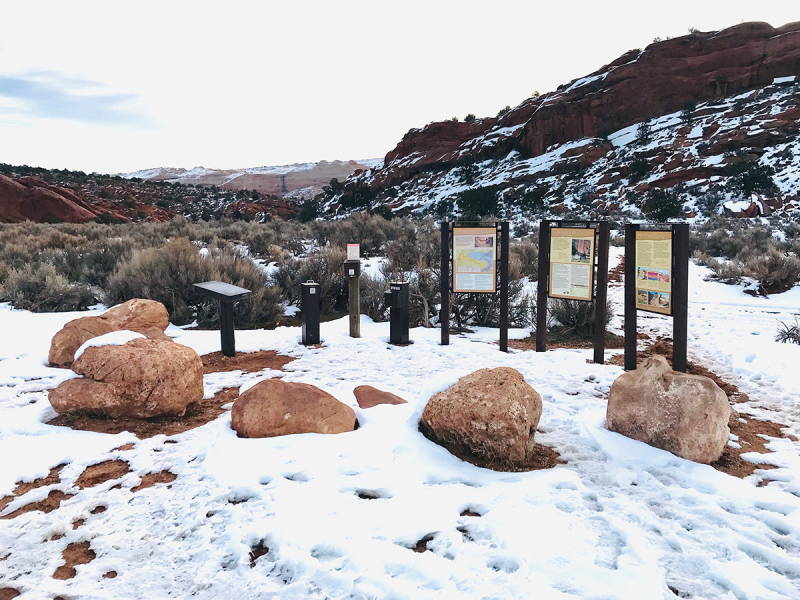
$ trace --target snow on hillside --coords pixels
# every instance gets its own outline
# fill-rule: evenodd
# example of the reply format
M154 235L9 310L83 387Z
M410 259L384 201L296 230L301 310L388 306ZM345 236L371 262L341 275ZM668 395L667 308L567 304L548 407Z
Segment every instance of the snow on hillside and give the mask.
M74 495L49 514L33 512L0 522L0 587L13 587L26 598L282 598L491 599L592 598L641 600L654 598L789 599L800 597L800 443L771 437L768 456L751 456L779 467L741 480L612 433L605 428L606 397L620 367L590 364L591 350L500 353L496 330L480 329L440 347L438 330L413 329L411 347L388 346L388 325L362 317L361 339L349 338L347 318L322 324L322 347L303 348L299 328L237 332L237 350L271 349L297 357L285 371L215 373L205 377L206 393L272 376L316 385L355 409L362 427L351 433L332 435L305 434L267 439L239 439L230 428L230 413L188 433L140 440L127 433L112 435L82 432L43 424L53 416L46 392L73 373L45 367L50 338L66 321L89 314L33 314L0 305L0 391L0 497L11 492L17 480L31 481L63 462L62 482L30 492L4 509L5 515L57 488ZM706 365L751 397L735 409L789 426L788 431L800 436L800 347L773 342L777 321L791 321L800 307L800 288L768 298L747 297L741 288L703 281L707 269L691 266L689 359ZM466 464L424 438L417 430L418 417L431 395L478 368L499 366L516 367L543 397L544 409L536 440L555 449L566 463L548 471L499 473ZM114 457L130 462L132 473L84 491L71 484L86 466ZM51 579L68 543L88 541L97 558L78 567L75 579ZM359 410L351 390L361 384L373 385L408 399L408 404ZM167 332L202 354L219 349L219 333L171 328ZM177 475L176 481L131 493L144 474L168 469ZM640 314L640 327L653 335L671 332L668 318ZM261 544L270 550L251 565L250 549ZM410 550L423 537L430 536L426 553ZM609 290L619 313L622 288ZM133 449L113 450L131 442Z

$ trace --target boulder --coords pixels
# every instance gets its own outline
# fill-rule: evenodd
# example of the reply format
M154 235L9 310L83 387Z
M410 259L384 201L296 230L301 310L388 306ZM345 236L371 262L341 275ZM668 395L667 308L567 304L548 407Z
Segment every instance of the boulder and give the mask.
M326 434L341 433L354 430L356 423L356 415L352 408L340 402L336 398L314 386L302 383L286 382L279 379L267 379L247 390L237 398L232 409L232 426L239 436L251 438L270 437L302 433L321 433Z
M90 339L111 332L125 329L138 332L150 338L167 341L171 339L163 332L169 325L168 313L165 306L159 302L142 299L132 299L107 311L99 316L84 317L68 322L52 339L48 359L50 366L69 367L73 363L75 351L84 343Z
M203 400L203 366L199 355L190 348L170 341L139 338L123 345L89 346L72 365L72 370L85 378L64 381L49 393L50 402L56 412L93 414L115 418L125 417L144 418L184 415L187 405Z
M368 385L362 385L354 388L354 394L360 408L365 409L373 407L377 405L384 404L392 405L407 404L405 400L391 393L383 391Z
M645 359L635 371L626 372L613 382L610 392L607 411L607 429L673 453L683 458L700 463L710 463L716 461L722 454L729 440L729 421L732 411L725 393L709 378L672 371L664 356L656 355Z
M501 367L493 369L482 369L463 377L448 389L433 396L425 407L420 423L420 429L429 439L443 446L458 456L469 457L482 466L506 470L524 468L534 449L534 436L542 411L542 401L540 395L527 383L519 372L512 368Z

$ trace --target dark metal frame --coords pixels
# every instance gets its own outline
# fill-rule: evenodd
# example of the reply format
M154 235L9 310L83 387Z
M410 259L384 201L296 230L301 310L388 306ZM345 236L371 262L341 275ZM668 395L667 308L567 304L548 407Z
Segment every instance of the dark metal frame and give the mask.
M673 370L686 373L687 363L688 317L688 269L689 247L689 224L679 223L655 226L627 223L625 227L625 243L624 318L625 344L624 365L626 370L635 370L637 365L637 310L673 317ZM671 308L671 315L639 308L636 303L636 231L672 231Z
M609 221L567 221L541 220L540 227L538 273L536 344L536 352L546 352L548 304L550 271L550 245L552 228L595 229L595 254L592 258L592 268L597 270L593 280L594 284L591 296L595 303L594 362L598 364L604 364L605 344L605 328L608 272L609 234Z
M505 221L491 223L473 222L452 222L442 221L441 226L440 284L441 300L440 316L441 334L441 345L449 345L450 303L450 293L452 293L454 272L451 268L453 257L452 253L453 241L453 230L456 226L461 227L473 225L484 227L495 226L500 243L498 244L500 267L497 274L500 280L495 292L462 292L466 293L500 293L500 351L508 352L508 262L510 244L509 235L509 222Z

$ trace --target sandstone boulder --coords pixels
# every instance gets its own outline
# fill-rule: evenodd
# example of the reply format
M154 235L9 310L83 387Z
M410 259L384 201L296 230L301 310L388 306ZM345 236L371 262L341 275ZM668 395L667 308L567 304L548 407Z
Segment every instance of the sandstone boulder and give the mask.
M407 403L405 400L394 394L380 390L371 386L365 385L354 388L354 394L360 408L365 409L373 407L381 404L398 405Z
M493 369L481 369L462 378L448 389L433 396L428 403L422 415L420 429L428 438L460 457L469 457L482 466L505 470L525 467L534 450L534 436L542 411L542 401L540 395L527 383L519 372L512 368L502 367Z
M113 331L124 330L136 331L150 338L164 340L171 339L163 332L169 326L168 313L165 306L159 302L142 299L132 299L97 316L84 317L68 322L52 339L48 359L50 366L68 367L72 364L76 350L88 340Z
M139 338L123 345L89 346L72 366L72 370L85 378L65 381L49 393L49 401L57 413L86 413L116 418L123 417L146 418L184 415L187 405L203 400L203 368L201 359L193 349L170 341Z
M269 437L302 433L322 433L326 434L341 433L355 430L356 418L354 410L313 385L291 382L285 382L279 379L268 379L257 384L240 395L234 403L232 411L232 426L239 436L252 438Z
M728 442L730 433L728 425L732 410L724 392L709 378L672 371L664 356L656 355L644 360L636 370L624 373L613 382L610 392L607 411L607 425L608 429L673 453L683 458L701 463L712 463L721 456Z

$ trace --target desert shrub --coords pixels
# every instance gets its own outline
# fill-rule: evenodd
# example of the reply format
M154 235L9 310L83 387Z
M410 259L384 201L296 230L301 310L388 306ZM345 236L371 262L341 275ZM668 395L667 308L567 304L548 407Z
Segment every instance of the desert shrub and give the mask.
M389 287L389 282L383 277L373 277L363 272L360 278L360 307L361 313L366 315L376 322L380 322L388 320L388 313L384 301L384 293Z
M595 318L595 301L590 302L562 299L555 299L550 301L548 305L550 318L555 322L550 329L563 334L581 337L588 337L594 334ZM606 306L606 320L604 328L609 324L613 315L613 306L609 301Z
M166 243L163 247L135 251L130 258L119 266L109 279L107 292L108 302L117 303L134 298L146 298L162 302L169 312L171 322L180 325L188 324L197 319L200 326L216 326L217 308L215 303L206 304L206 300L193 289L193 283L211 280L218 280L250 289L252 294L249 300L238 304L235 309L236 326L242 328L267 327L273 325L279 313L279 289L265 289L266 277L249 258L243 256L231 247L213 248L206 258L200 256L197 246L184 237Z
M480 218L488 216L496 213L498 208L498 198L496 188L491 186L483 187L466 190L458 194L458 206L461 216L466 219Z
M64 276L60 274L52 264L44 263L36 265L26 265L20 269L10 268L0 288L0 298L11 302L15 308L39 312L58 312L82 310L97 302L96 298L86 285L70 283Z
M523 277L527 277L532 281L538 279L538 260L539 252L538 245L530 239L515 241L510 245L510 259L516 258L519 262L518 269L519 274Z
M781 322L778 325L778 331L775 340L782 343L790 342L791 343L800 344L800 322L795 317L795 321L793 324Z
M639 124L637 128L636 136L635 140L638 144L642 145L650 141L652 134L652 126L650 120L648 119Z
M475 158L467 155L463 157L459 160L456 172L461 182L469 185L473 184L479 173L479 168L475 161Z
M632 162L630 166L630 178L633 182L639 180L645 176L650 170L650 166L649 162L645 159L637 156Z
M672 218L676 218L682 215L683 207L683 201L680 194L675 190L663 190L658 188L654 188L648 193L645 201L642 210L647 217L658 222L664 222Z
M771 166L754 162L750 163L738 163L746 165L746 170L729 178L727 184L728 189L748 199L754 193L760 193L768 195L772 195L778 193L779 189L775 183L773 177L775 173L775 169Z
M545 207L545 203L544 199L547 191L546 187L537 187L524 192L517 202L518 205L523 212L532 213L536 213L542 211Z
M464 121L468 123L472 123L476 121L476 117L474 114L470 113L465 117Z
M766 253L755 253L743 259L743 270L746 275L759 282L764 293L769 294L784 292L790 289L800 281L800 259L785 254L774 248L770 248Z
M347 278L344 273L344 262L346 258L346 252L343 248L335 247L322 249L306 258L298 259L292 259L284 263L273 275L274 280L289 304L299 306L301 299L301 283L312 281L320 284L321 313L326 316L339 315L347 312L349 292Z

